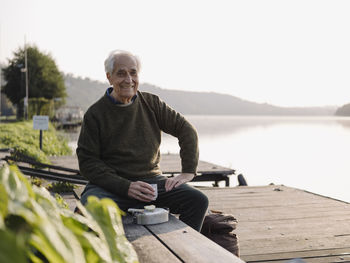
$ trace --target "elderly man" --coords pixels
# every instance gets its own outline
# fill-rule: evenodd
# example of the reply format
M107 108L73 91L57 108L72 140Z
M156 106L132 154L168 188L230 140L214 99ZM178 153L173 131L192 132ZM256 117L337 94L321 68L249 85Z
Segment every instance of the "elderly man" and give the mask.
M139 80L140 62L137 57L128 52L119 50L111 52L105 62L105 69L107 78L112 87L108 88L104 96L91 106L85 114L78 142L77 152L81 174L86 177L89 181L83 192L81 200L84 205L87 201L88 196L92 195L102 198L107 197L113 199L124 212L130 207L139 208L152 203L158 207L168 207L171 213L180 214L180 219L199 232L208 206L208 198L198 190L186 184L194 178L198 161L198 140L196 131L190 123L181 115L173 110L157 96L149 93L138 91ZM159 164L160 156L161 131L168 133L178 138L180 147L180 153L182 164L182 173L172 178L168 178L162 175ZM155 199L156 193L151 184L158 184L158 195Z

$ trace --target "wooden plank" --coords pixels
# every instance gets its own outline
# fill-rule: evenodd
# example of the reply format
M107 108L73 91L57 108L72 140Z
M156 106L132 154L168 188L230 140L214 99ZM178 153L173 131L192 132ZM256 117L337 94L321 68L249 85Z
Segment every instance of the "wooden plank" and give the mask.
M322 257L300 258L293 258L289 260L283 260L285 259L280 260L256 261L247 261L247 263L304 263L302 262L309 263L349 263L350 261L350 257L346 256L325 256L327 257ZM294 259L294 261L291 260ZM300 261L300 260L304 260L302 261Z
M59 166L66 167L73 169L79 170L79 166L77 156L75 155L71 155L73 156L54 156L50 157L51 162L55 165Z
M165 173L181 173L181 160L179 154L161 154L160 166L164 174ZM214 173L225 174L233 174L235 170L228 168L224 167L211 163L200 160L198 164L198 169L197 169L199 173L209 173L216 174ZM73 169L79 169L78 160L76 155L71 155L73 156L69 156L49 157L53 164L60 166L67 167Z
M173 254L155 237L145 227L141 225L131 224L124 224L124 229L126 236L129 241L133 246L138 256L140 263L159 263L163 262L176 263L182 262Z
M335 249L312 250L304 251L297 251L284 253L264 254L258 254L246 256L242 258L247 262L272 262L270 261L276 262L281 261L285 262L292 259L299 258L305 259L307 262L311 262L311 260L320 259L324 258L329 260L329 258L335 259L336 258L341 259L341 258L345 259L349 259L350 255L350 246L349 248ZM328 262L334 262L332 261L325 261Z
M234 174L234 170L207 162L199 160L198 167L197 171L198 171L199 176L196 176L193 180L193 182L200 182L204 181L215 182L225 181L225 185L229 187L229 177L227 176ZM176 174L181 173L181 160L179 154L161 154L160 166L163 174L166 175L172 175ZM78 172L79 169L78 164L77 156L70 156L50 157L51 161L57 166L61 166L70 169L74 169ZM76 183L81 183L80 181Z
M340 255L338 256L333 256L321 257L311 258L307 258L304 260L308 263L343 263L349 263L350 261L350 256L345 255L345 256Z
M209 209L218 210L234 215L238 221L237 229L233 232L238 236L241 256L244 260L265 260L265 261L281 259L272 255L285 255L290 252L290 258L296 257L300 251L307 251L311 257L316 250L329 251L342 249L349 250L347 246L350 242L350 207L349 203L325 197L301 190L288 187L271 185L260 187L241 187L216 189L210 188L200 189L209 197ZM330 254L322 256L322 260L327 257L335 256Z
M85 186L78 186L73 190L75 198L79 200L81 199L81 195L85 188Z
M235 233L238 235L241 257L245 259L245 256L249 256L253 254L261 254L282 253L299 251L306 250L317 250L321 249L342 248L350 243L350 238L342 239L338 239L325 236L323 237L315 237L313 238L309 236L303 238L297 237L299 238L284 236L277 238L272 236L269 238L260 238L248 240L241 240L247 237L239 236L239 233Z
M182 222L174 217L170 215L169 223L164 224L145 226L153 233L178 255L184 262L189 262L194 263L198 262L202 263L209 262L217 262L215 263L224 262L241 263L243 261L235 256L231 253L205 237Z
M163 173L180 173L181 171L181 160L179 154L163 154L161 155L160 166ZM213 174L217 173L222 174L233 174L235 170L221 166L211 163L199 160L198 167L197 169L198 173L202 173L204 174L208 173Z

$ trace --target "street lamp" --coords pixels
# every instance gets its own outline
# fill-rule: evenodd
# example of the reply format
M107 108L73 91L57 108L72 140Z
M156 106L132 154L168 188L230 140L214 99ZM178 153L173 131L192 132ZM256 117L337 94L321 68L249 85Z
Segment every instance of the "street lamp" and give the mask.
M24 101L25 113L25 119L28 120L28 99L29 95L28 84L28 71L27 56L27 52L26 37L25 40L25 78L26 92L26 96Z
M29 95L28 84L28 72L27 55L27 50L26 39L25 42L25 47L24 45L25 51L25 63L24 67L25 68L21 67L21 72L24 73L25 73L25 90L24 107L24 116L25 120L28 120L28 99ZM23 64L19 65L22 66L23 66Z
M25 73L26 78L25 79L26 91L26 95L24 99L24 117L27 121L28 117L28 92L27 77L27 68L21 68L21 72L24 73Z
M1 63L0 66L0 123L1 121L2 113L1 109L2 111L2 103L1 105L2 95L1 93L2 89L2 72ZM1 38L1 30L0 32L0 40Z

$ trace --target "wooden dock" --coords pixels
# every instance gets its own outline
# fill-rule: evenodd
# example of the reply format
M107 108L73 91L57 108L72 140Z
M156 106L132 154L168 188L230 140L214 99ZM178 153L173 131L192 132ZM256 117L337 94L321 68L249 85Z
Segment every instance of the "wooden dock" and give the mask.
M253 187L249 186L220 188L214 187L204 187L200 189L209 197L209 209L218 210L235 216L238 221L238 226L234 233L238 235L241 258L247 262L262 262L278 263L287 262L292 259L301 258L307 263L340 262L350 262L350 204L348 203L290 187L270 185L270 186ZM56 164L71 168L77 168L76 158L60 158ZM75 206L75 200L72 194L64 196L72 210ZM218 168L212 164L212 169Z
M209 197L210 203L209 208L234 215L238 221L237 228L234 232L238 235L241 258L247 262L269 262L273 263L286 262L291 259L302 258L306 263L320 262L350 262L350 204L304 191L284 186L273 186L255 187L215 188L200 189Z
M198 176L195 177L193 181L198 182L214 182L213 185L217 186L220 181L225 181L225 186L229 186L230 182L230 176L235 174L235 170L217 165L215 164L199 160L197 172ZM181 160L178 154L162 154L161 157L160 165L163 175L173 175L181 173ZM51 160L54 165L79 170L77 157L74 154L73 156L69 156L51 157Z
M238 237L241 259L250 263L286 263L291 260L298 258L307 263L344 262L350 262L350 204L345 202L333 199L290 187L272 185L268 186L254 187L248 186L219 188L213 187L199 188L209 197L209 209L218 210L235 216L238 221L237 229L233 231ZM128 237L139 253L144 245L144 238L134 238L135 233ZM72 210L75 206L75 200L72 194L64 197ZM148 254L141 254L141 258L147 259Z

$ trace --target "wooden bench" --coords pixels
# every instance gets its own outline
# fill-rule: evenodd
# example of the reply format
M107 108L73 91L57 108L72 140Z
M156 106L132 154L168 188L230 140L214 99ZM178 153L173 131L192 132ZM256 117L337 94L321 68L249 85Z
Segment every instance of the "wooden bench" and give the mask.
M219 263L226 263L230 262L235 263L242 263L243 261L228 251L207 238L184 223L172 215L169 215L169 221L164 223L152 225L139 225L134 223L131 214L123 218L123 224L126 237L132 244L138 256L141 263L187 262L200 263L212 262ZM75 197L79 200L84 187L80 187L74 190Z
M171 263L179 262L204 263L208 262L213 263L226 263L230 262L235 263L245 262L240 259L225 249L218 245L173 216L171 214L168 222L160 224L144 226L132 223L132 218L130 216L124 219L124 228L127 238L132 244L138 255L140 262L151 263L160 263L167 262Z

